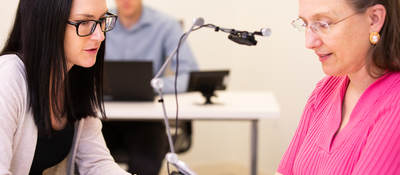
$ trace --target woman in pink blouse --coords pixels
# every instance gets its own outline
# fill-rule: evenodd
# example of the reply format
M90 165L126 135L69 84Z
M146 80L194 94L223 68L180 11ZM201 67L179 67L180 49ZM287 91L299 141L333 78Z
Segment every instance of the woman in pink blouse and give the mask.
M299 0L299 18L292 22L294 27L301 30L305 30L306 42L306 47L313 50L318 57L324 71L327 76L318 83L308 100L298 127L292 140L278 167L277 174L289 175L293 174L316 175L335 175L352 174L356 175L395 174L400 174L400 14L400 0Z

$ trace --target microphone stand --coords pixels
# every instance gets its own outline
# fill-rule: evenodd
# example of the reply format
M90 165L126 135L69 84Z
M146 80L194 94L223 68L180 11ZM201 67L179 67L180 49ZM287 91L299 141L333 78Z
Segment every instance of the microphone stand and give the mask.
M213 28L215 32L221 31L235 35L240 34L246 31L237 31L233 29L228 29L219 27L212 24L204 24L204 19L200 17L195 19L193 24L190 29L181 36L180 40L178 45L168 57L160 69L151 81L151 85L155 91L156 90L159 95L160 99L158 100L162 105L163 112L164 118L164 123L166 127L166 131L170 148L170 152L165 155L166 161L167 159L168 164L172 164L179 172L172 172L172 175L198 175L188 167L183 161L179 160L174 147L170 131L170 127L164 101L163 94L163 81L160 77L166 68L168 64L173 58L178 51L182 43L186 40L190 33L203 27ZM263 29L259 32L255 32L250 34L254 41L254 35L269 36L270 34L270 29ZM244 44L248 45L249 44L237 42L240 44ZM247 35L250 32L246 32Z
M166 127L166 131L170 148L170 152L166 154L166 158L167 162L173 165L179 172L177 173L173 172L172 174L193 175L198 175L190 169L183 161L179 160L177 155L175 152L175 150L170 131L170 127L164 101L162 89L163 89L163 80L160 78L162 73L163 73L167 66L169 62L170 62L177 52L180 46L180 44L175 48L175 49L168 57L160 69L151 81L151 86L156 90L160 97L159 101L162 105L163 112L164 118L164 123ZM181 43L182 43L186 40L188 36L192 31L196 30L197 25L199 29L204 23L204 19L202 18L199 18L195 19L193 24L189 30L185 33L183 35L180 42Z

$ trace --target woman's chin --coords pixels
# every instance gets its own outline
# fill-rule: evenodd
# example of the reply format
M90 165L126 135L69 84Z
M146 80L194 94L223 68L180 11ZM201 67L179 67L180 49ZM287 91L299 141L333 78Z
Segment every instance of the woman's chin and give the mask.
M329 76L337 76L338 72L337 74L337 71L333 70L331 67L325 66L323 65L322 67L324 74L328 75Z
M340 71L331 69L325 69L323 68L324 75L325 74L329 76L342 76L346 75L346 74Z
M86 60L86 61L79 64L77 65L85 68L89 68L94 66L96 62L96 58L90 58Z

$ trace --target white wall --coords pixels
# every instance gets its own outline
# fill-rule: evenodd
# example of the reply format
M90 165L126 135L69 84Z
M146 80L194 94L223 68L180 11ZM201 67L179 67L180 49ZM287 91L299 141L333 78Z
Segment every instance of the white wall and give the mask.
M0 29L0 48L2 49L10 29L13 23L14 18L16 11L17 6L19 1L17 0L9 0L5 1L2 1L0 4L0 14L2 21L2 23Z
M203 29L192 34L188 39L202 69L214 69L227 68L231 70L230 82L228 86L229 90L264 91L271 91L275 93L281 108L280 119L276 121L270 120L261 120L259 130L259 170L265 173L272 174L275 170L278 163L295 129L307 98L317 81L323 76L318 59L312 52L304 48L304 36L290 27L291 20L297 17L297 1L293 0L270 1L264 0L201 0L197 1L177 0L144 0L144 3L185 21L186 27L190 26L193 18L200 16L205 18L206 22L225 27L252 31L269 26L272 30L272 36L268 38L257 37L258 45L254 47L241 46L229 41L225 33L217 33L209 29ZM249 123L243 122L195 122L193 148L187 153L180 156L192 167L207 165L213 165L228 162L248 167L250 134ZM1 1L1 9L0 14L5 21L0 29L0 47L3 47L3 43L8 33L17 4L17 0ZM107 0L110 8L114 7L114 0Z

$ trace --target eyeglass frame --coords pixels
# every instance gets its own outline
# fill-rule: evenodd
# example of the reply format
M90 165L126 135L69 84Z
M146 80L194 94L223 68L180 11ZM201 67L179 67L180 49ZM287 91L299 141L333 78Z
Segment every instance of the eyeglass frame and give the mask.
M118 19L118 16L109 12L107 12L105 17L102 17L98 20L84 20L77 22L73 22L68 20L67 23L68 24L75 26L77 35L80 37L84 37L89 36L94 33L98 24L101 26L103 21L110 17L115 18L115 22ZM79 32L79 25L84 22L88 22L89 21L93 21L96 23L92 27L89 34L85 35L80 35ZM103 31L101 28L102 31L102 32L106 32L110 31L115 27L115 23L114 22L114 26L111 29Z
M309 27L311 31L317 34L320 34L321 32L320 28L326 26L324 27L328 30L333 26L350 18L360 13L361 12L356 12L335 22L330 23L322 21L316 21L307 26L306 22L303 19L299 17L291 22L292 27L293 27L299 31L304 32L302 31L306 31L308 27ZM300 25L296 25L295 23L300 20L304 23ZM324 34L323 31L322 33ZM318 24L320 25L317 25Z

